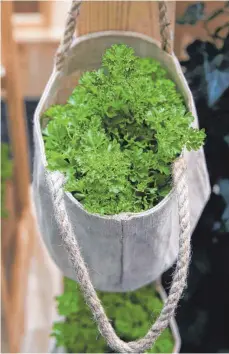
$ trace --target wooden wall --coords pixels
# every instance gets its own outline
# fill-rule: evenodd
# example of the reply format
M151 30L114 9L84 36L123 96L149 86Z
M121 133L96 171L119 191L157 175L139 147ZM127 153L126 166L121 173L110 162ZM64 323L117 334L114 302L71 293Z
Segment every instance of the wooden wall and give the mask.
M21 30L15 30L15 35L18 43L20 60L22 89L25 96L30 97L38 97L42 92L53 67L53 59L59 40L64 23L65 16L70 2L56 1L52 1L52 7L51 30L37 30L30 34L25 29ZM81 35L97 31L110 30L114 29L140 32L159 39L158 12L157 3L152 1L85 1L82 5L79 23L77 30L78 34ZM170 2L168 6L171 21L174 25L175 11L175 2Z
M159 40L158 8L157 2L153 1L104 1L106 2L98 1L87 1L83 4L79 20L78 31L79 35L83 35L88 33L107 30L122 30L139 32L153 37ZM171 1L167 3L170 21L174 27L175 13L175 1Z
M40 96L51 73L53 65L53 59L63 28L65 18L69 5L69 1L52 1L51 20L50 18L51 28L44 30L37 31L35 32L15 29L15 36L19 47L20 65L21 71L20 71L23 93L24 96L31 97L38 97ZM139 32L159 38L157 15L157 5L155 1L85 1L82 6L78 27L78 34L81 35L91 32L112 29L127 30ZM207 35L201 22L193 26L189 25L176 25L174 49L177 56L181 59L186 58L185 48L187 44L192 42L196 38L206 39ZM168 1L170 19L174 27L175 21L175 16L178 17L183 14L187 6L196 2L186 1ZM208 13L222 6L225 1L207 1L205 4ZM219 22L228 20L227 16L226 15L216 19L217 23L212 22L210 27L218 26Z

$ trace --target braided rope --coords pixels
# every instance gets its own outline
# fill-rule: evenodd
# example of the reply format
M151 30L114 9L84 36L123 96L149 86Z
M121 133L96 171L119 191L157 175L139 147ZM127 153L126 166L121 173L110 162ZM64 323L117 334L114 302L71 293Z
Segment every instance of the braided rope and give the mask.
M82 0L72 0L71 6L65 24L63 36L55 57L55 64L57 71L62 71L65 59L71 45L79 14L79 11ZM162 49L171 54L172 52L172 37L170 28L170 24L168 20L168 15L167 6L164 1L158 1L160 30L162 45Z
M82 0L72 0L71 6L66 20L63 36L60 44L55 57L55 64L57 71L61 71L63 68L65 58L68 52L72 42L72 40L76 27L77 20L79 15L79 11Z
M172 36L171 25L168 19L168 13L167 6L165 1L160 1L158 2L159 16L160 32L162 45L162 49L168 53L168 54L172 54L173 50L172 40Z
M70 263L73 268L84 298L90 309L98 326L100 333L106 340L110 348L121 353L141 353L148 349L150 349L160 334L168 325L170 320L173 315L186 283L190 254L190 226L189 219L188 190L186 180L186 164L182 157L175 161L173 168L173 179L177 194L180 231L178 260L169 295L165 303L163 310L144 338L134 342L125 343L117 336L106 315L101 303L91 282L88 271L80 252L79 246L65 208L63 185L65 180L63 175L58 172L46 173L46 180L50 189L56 218L62 241L68 255Z

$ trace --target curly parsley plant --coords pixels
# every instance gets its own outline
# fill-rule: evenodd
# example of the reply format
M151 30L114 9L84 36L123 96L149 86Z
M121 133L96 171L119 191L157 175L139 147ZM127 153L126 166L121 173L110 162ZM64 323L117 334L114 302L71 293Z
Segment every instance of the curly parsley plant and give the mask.
M185 147L189 150L198 150L203 143L205 135L204 131L195 129L190 126L194 118L187 110L182 97L177 91L174 83L167 77L166 72L156 60L149 58L140 58L134 55L134 50L124 45L113 45L103 56L101 69L89 72L85 72L65 105L56 105L49 108L44 115L49 121L44 131L45 146L49 169L62 171L67 177L66 190L72 193L74 197L82 203L85 209L90 212L102 214L116 214L122 212L138 212L146 210L156 205L167 195L171 188L171 165Z

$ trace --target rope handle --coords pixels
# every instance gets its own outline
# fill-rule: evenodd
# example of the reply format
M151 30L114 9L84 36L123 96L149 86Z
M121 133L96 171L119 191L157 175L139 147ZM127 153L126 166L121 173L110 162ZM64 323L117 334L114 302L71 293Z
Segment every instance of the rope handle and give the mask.
M65 59L71 46L76 26L80 11L80 7L83 0L73 0L70 7L65 24L63 36L55 57L55 67L57 71L61 71L63 68ZM172 55L172 36L171 25L168 19L168 13L167 6L165 1L158 1L159 17L160 32L162 45L162 49L168 53Z
M168 325L175 311L186 284L190 255L190 224L188 196L188 189L186 179L186 172L187 166L183 157L178 159L174 162L172 175L177 197L180 229L178 258L177 263L168 297L160 314L156 321L149 330L145 337L134 342L125 342L118 337L108 319L101 303L91 282L88 270L81 255L80 249L65 207L63 186L65 179L63 175L59 172L46 172L46 180L51 193L52 200L59 230L63 244L67 252L70 263L74 270L78 282L85 300L91 311L98 326L100 332L107 342L110 348L119 353L142 353L152 347L156 340L162 332Z

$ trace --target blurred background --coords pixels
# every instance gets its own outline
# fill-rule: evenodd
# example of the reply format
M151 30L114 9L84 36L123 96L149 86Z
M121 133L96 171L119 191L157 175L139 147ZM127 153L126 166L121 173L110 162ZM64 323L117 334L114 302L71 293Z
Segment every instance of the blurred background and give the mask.
M56 308L55 297L63 292L63 276L52 262L43 245L37 228L31 203L32 164L34 154L32 127L33 114L43 90L52 71L54 56L62 34L65 17L69 7L69 1L2 1L1 6L2 23L1 98L1 169L2 213L1 218L2 252L1 263L2 309L1 313L2 325L2 352L47 352L51 348L50 337L52 325L59 318ZM207 135L205 152L212 190L210 199L192 237L192 260L189 274L188 287L180 303L176 317L181 339L181 352L198 353L212 352L217 353L229 353L229 143L229 1L168 1L169 16L174 32L174 51L180 62L193 94L198 112L200 127L205 128ZM77 36L93 32L116 29L140 32L159 39L159 31L157 12L157 4L153 1L84 1L76 30ZM168 291L173 268L163 275L163 285Z

